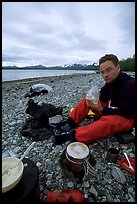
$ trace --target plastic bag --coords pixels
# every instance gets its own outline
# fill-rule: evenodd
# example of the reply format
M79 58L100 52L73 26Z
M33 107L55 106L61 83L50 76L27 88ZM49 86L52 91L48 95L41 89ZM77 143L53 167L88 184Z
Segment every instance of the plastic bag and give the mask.
M99 90L97 85L93 85L95 86L91 86L93 87L88 91L86 95L86 99L90 101L95 104L97 104L99 99Z
M31 86L29 93L26 93L24 97L27 98L27 97L32 98L30 97L38 96L42 94L47 94L51 92L53 92L52 86L51 88L49 85L43 84L35 84Z
M46 93L50 92L53 92L52 86L51 88L49 85L43 84L35 84L33 85L32 86L30 90L30 92L43 92L41 91L45 90L48 92Z
M17 157L17 155L11 150L9 149L5 151L2 153L2 158L9 157Z

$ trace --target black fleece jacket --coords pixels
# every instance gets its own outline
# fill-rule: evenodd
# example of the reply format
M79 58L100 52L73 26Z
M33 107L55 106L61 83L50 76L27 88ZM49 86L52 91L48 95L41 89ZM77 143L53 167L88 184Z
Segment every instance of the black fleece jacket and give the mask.
M107 107L103 108L102 115L118 115L122 116L126 118L131 118L134 116L135 112L135 78L134 78L123 72L120 72L120 73L116 79L112 82L111 83L107 83L101 88L100 93L100 100L106 102L110 100L110 107Z

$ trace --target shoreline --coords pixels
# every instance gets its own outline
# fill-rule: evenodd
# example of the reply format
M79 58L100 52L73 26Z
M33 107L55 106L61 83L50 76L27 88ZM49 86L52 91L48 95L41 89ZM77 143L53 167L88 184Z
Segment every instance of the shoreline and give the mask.
M10 71L6 70L2 71L2 81L22 80L28 78L28 79L32 78L33 80L33 78L53 76L62 76L76 74L87 74L96 73L96 71L90 70L92 71L88 70L41 70L37 69L39 70L8 70Z
M74 73L66 75L55 76L51 76L39 77L29 78L14 80L2 81L2 84L8 83L25 82L23 83L27 82L25 83L29 82L42 81L40 80L53 79L51 78L56 79L60 80L62 78L68 78L72 76L76 76L79 75L77 76L82 75L88 75L90 74L82 73L84 74L78 73ZM91 74L95 74L97 73L93 73Z
M94 72L96 73L92 72L94 73L76 73L68 74L60 75L50 76L46 76L42 77L42 76L37 77L33 77L21 79L12 80L2 81L2 84L8 83L12 83L25 82L23 83L32 82L39 81L52 78L54 79L67 78L73 76L77 76L84 75L82 76L87 75L93 75L91 74L96 75L100 75L100 73ZM134 77L135 77L135 72L125 72Z
M21 81L25 81L40 80L40 79L43 80L41 79L53 78L68 77L75 75L88 75L90 74L82 73L84 74L80 73L74 73L70 74L65 74L67 75L63 74L65 75L55 76L47 76L41 77L43 76L39 77L37 77L31 78L33 77L23 79L11 80L6 81L2 81L2 83L10 82L14 82L18 81L16 82ZM96 73L91 73L94 74Z

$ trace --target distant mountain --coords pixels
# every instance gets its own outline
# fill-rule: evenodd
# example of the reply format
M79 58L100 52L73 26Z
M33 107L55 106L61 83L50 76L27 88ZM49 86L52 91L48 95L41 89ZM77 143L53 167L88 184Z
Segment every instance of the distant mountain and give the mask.
M41 65L35 65L31 66L26 66L21 68L35 68L33 69L38 68L47 68L45 66Z
M4 69L10 68L14 69L15 67L15 69L19 67L15 66L2 66L2 68L6 68Z
M88 65L84 64L85 65L79 64L73 64L69 65L69 64L62 66L49 66L39 65L27 66L23 67L11 66L2 66L2 69L61 69L76 70L98 70L99 68L99 66L94 63L92 65Z
M52 69L59 70L57 69L63 70L61 69L72 70L96 70L98 73L99 69L99 65L95 64L97 63L90 64L86 65L88 64L78 64L74 63L76 64L66 64L63 66L51 66L37 65L21 67L13 66L15 65L11 66L2 66L2 69ZM134 73L135 69L135 55L134 53L133 57L130 57L126 59L123 59L119 61L120 65L122 71L133 71Z

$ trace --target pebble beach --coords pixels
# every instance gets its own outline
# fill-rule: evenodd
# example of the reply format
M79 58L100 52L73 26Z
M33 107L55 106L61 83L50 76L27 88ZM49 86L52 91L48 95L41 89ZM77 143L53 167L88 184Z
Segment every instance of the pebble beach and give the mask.
M40 201L43 201L44 195L45 197L48 191L59 191L76 189L81 191L84 194L86 202L135 202L135 174L130 174L120 166L120 161L124 156L123 151L126 151L129 157L135 158L135 143L130 143L126 145L120 145L116 138L112 136L110 138L94 142L88 146L92 155L96 161L95 168L97 171L97 176L90 176L86 179L79 182L63 176L61 167L59 162L60 156L70 142L68 140L65 144L54 146L50 138L46 140L36 142L33 148L26 158L28 158L35 162L39 170ZM99 89L103 86L104 82L100 75L100 74L95 73L90 74L76 74L63 76L47 77L33 78L21 80L2 82L2 154L7 150L12 150L19 159L21 156L33 140L30 138L22 136L20 133L22 126L28 116L25 112L27 107L28 98L23 97L30 90L31 86L38 83L46 84L52 87L53 91L43 95L33 97L34 102L39 102L50 103L57 107L61 106L63 109L63 114L62 114L64 121L68 116L71 108L75 106L86 94L92 85L98 85ZM118 149L119 153L118 158L116 163L106 161L106 151L112 147ZM89 124L91 119L86 119L81 125ZM119 177L117 174L117 168L121 173ZM134 76L136 73L129 73Z

